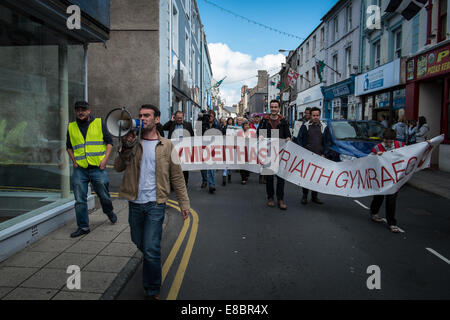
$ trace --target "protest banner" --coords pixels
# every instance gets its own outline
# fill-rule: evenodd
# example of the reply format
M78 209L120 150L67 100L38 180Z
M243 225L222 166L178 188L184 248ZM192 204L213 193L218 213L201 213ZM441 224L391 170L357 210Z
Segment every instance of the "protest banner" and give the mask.
M429 167L433 150L443 141L444 137L440 136L432 139L430 144L424 142L389 151L380 156L374 155L342 162L334 162L313 153L291 142L286 143L282 140L276 139L253 139L231 136L213 136L209 137L195 137L173 140L176 152L175 158L178 157L184 171L218 169L247 170L255 173L276 174L291 183L322 193L356 198L384 194L392 194L396 192L412 177L414 173Z

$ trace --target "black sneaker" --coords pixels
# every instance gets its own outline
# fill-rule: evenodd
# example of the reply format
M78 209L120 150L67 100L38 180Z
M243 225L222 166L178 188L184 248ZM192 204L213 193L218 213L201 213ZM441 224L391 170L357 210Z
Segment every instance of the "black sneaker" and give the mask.
M111 223L114 224L117 222L117 218L116 213L115 215L113 211L112 213L108 215L108 217Z
M71 234L71 238L75 238L86 234L90 233L90 229L86 230L84 230L80 228L78 228L78 230Z
M222 186L226 186L226 178L227 177L223 176Z
M205 182L203 182L201 186L202 190L203 189L207 187L207 183Z
M211 194L215 194L214 193L216 190L216 188L214 187L210 187L209 189L209 193Z

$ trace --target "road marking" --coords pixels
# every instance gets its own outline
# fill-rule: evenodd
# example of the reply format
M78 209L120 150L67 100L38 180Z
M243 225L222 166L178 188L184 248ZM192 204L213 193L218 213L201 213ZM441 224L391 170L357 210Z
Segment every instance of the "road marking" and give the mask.
M370 210L370 208L366 206L359 201L358 200L354 200L354 202L355 202L364 208L368 210Z
M450 264L450 260L449 260L434 250L430 248L426 248L426 250L427 250L441 259L448 264Z
M184 240L188 230L191 219L188 217L184 222L183 228L182 229L173 247L172 247L171 251L164 264L162 270L162 281L163 283L165 279L182 244ZM176 210L181 211L179 207L169 203L166 204L176 209Z
M198 229L199 218L197 213L193 209L189 209L193 218L192 226L189 238L181 261L168 295L167 300L176 300L182 283L193 248L195 242ZM173 204L177 204L174 200L169 200L167 201Z

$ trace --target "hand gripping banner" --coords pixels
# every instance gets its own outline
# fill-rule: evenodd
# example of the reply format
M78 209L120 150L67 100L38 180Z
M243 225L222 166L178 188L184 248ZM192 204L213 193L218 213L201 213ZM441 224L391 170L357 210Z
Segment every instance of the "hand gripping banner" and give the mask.
M423 142L386 152L382 155L369 155L363 158L341 162L334 162L317 155L291 142L286 143L282 140L276 139L252 139L228 136L194 137L171 141L175 144L175 152L172 158L178 158L184 171L217 169L246 170L256 173L266 175L276 174L286 180L294 184L317 192L354 198L395 193L412 177L414 173L429 167L433 150L445 139L443 135L432 139L430 144Z

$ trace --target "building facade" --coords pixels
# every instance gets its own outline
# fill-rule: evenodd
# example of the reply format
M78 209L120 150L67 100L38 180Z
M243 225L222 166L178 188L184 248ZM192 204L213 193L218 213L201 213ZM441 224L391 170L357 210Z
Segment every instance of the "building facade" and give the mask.
M0 5L0 153L0 178L1 182L0 203L0 261L74 218L74 200L70 185L71 167L66 151L66 135L68 122L75 120L73 106L76 101L88 98L87 82L88 74L87 61L88 45L92 43L104 43L109 39L110 29L109 1L90 1L4 0ZM77 5L80 9L80 29L70 29L67 24L69 16L66 9L71 5ZM93 207L93 197L90 197L90 206Z
M324 75L325 84L322 89L324 97L324 117L332 119L357 119L361 118L362 107L359 98L355 96L354 87L354 75L359 73L360 41L361 9L361 0L340 0L336 4L322 19L325 29L325 41L326 53Z
M114 106L125 106L135 115L142 104L150 103L160 107L162 124L167 122L175 111L184 111L186 121L195 120L200 109L212 108L212 96L213 78L208 48L196 1L192 0L112 0L111 5L111 38L107 47L98 44L89 52L89 58L91 71L89 84L92 102L105 114Z

